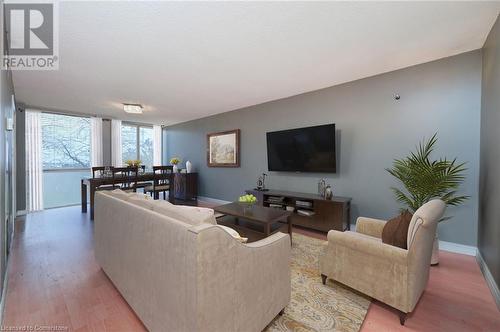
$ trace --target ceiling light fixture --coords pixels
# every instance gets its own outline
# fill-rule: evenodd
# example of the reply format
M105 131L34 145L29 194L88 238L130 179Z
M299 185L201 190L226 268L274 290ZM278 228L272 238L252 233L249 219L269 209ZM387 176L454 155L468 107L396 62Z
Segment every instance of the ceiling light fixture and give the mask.
M138 104L123 104L123 108L125 112L135 114L142 114L143 110L143 109L142 105Z

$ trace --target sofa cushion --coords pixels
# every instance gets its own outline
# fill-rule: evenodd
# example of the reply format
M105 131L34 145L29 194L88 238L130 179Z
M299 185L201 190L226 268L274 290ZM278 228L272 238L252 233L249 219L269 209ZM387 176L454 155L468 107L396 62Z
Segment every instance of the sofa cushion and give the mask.
M148 195L142 193L132 192L128 192L118 189L114 189L116 190L110 191L111 196L112 196L121 200L123 200L135 205L151 210L153 209L153 199Z
M152 209L156 212L165 215L183 222L194 226L206 223L212 224L216 224L214 213L212 209L203 208L187 206L178 206L171 203L167 201L159 200L154 202Z
M128 200L130 193L128 193L120 189L117 189L110 191L110 193L113 197L118 198L124 200Z
M155 203L154 200L150 199L148 199L144 196L136 195L132 195L128 197L127 202L145 208L149 210L153 210L153 207Z
M124 191L120 189L116 189L109 192L113 197L128 201L130 198L147 199L152 200L152 198L148 195L143 193L131 192Z
M408 211L406 211L395 217L389 220L384 226L382 233L382 242L388 244L399 247L403 249L407 249L407 245L408 229L412 218L412 214Z

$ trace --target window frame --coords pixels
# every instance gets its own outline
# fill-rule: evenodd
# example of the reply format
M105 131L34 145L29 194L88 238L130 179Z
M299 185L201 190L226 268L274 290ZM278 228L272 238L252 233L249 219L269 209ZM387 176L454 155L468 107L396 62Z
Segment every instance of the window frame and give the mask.
M127 121L122 121L122 126L135 127L136 131L136 160L142 160L141 157L141 152L140 146L141 148L140 141L140 128L148 128L152 130L153 130L153 125L133 122ZM123 160L123 151L122 154L122 161L124 164L125 160Z

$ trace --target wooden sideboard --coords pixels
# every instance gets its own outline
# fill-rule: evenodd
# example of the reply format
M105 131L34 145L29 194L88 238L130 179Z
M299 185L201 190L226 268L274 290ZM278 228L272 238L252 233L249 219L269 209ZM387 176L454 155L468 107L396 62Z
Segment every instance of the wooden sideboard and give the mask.
M264 206L269 206L270 204L279 205L285 210L287 206L295 208L291 216L292 224L324 232L331 230L345 231L350 229L350 208L351 198L347 197L334 196L331 200L326 199L316 194L276 190L261 191L253 190L247 190L247 194L252 194L257 197L258 204ZM312 216L305 216L297 213L298 209L312 212ZM282 203L277 203L271 200L272 197L283 197ZM298 201L311 203L309 207L301 206L296 205Z
M197 200L198 182L198 173L174 173L174 195L175 199L184 200Z

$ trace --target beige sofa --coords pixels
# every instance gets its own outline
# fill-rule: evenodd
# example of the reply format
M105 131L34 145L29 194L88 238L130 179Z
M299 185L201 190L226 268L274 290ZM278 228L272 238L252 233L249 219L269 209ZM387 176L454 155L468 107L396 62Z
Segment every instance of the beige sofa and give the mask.
M410 223L407 242L408 250L382 243L381 236L385 221L367 218L358 218L356 226L356 232L340 232L332 230L328 234L328 242L320 258L320 271L325 285L327 277L335 280L372 297L393 307L400 311L400 321L403 326L407 314L413 310L427 284L434 238L438 221L442 218L445 208L444 202L440 200L434 200L425 204L416 211Z
M102 268L145 325L151 331L261 331L289 304L291 292L290 269L290 239L288 234L278 233L260 241L248 244L242 244L217 225L204 223L194 226L152 210L157 203L136 198L128 200L111 192L97 192L95 203L95 255Z

